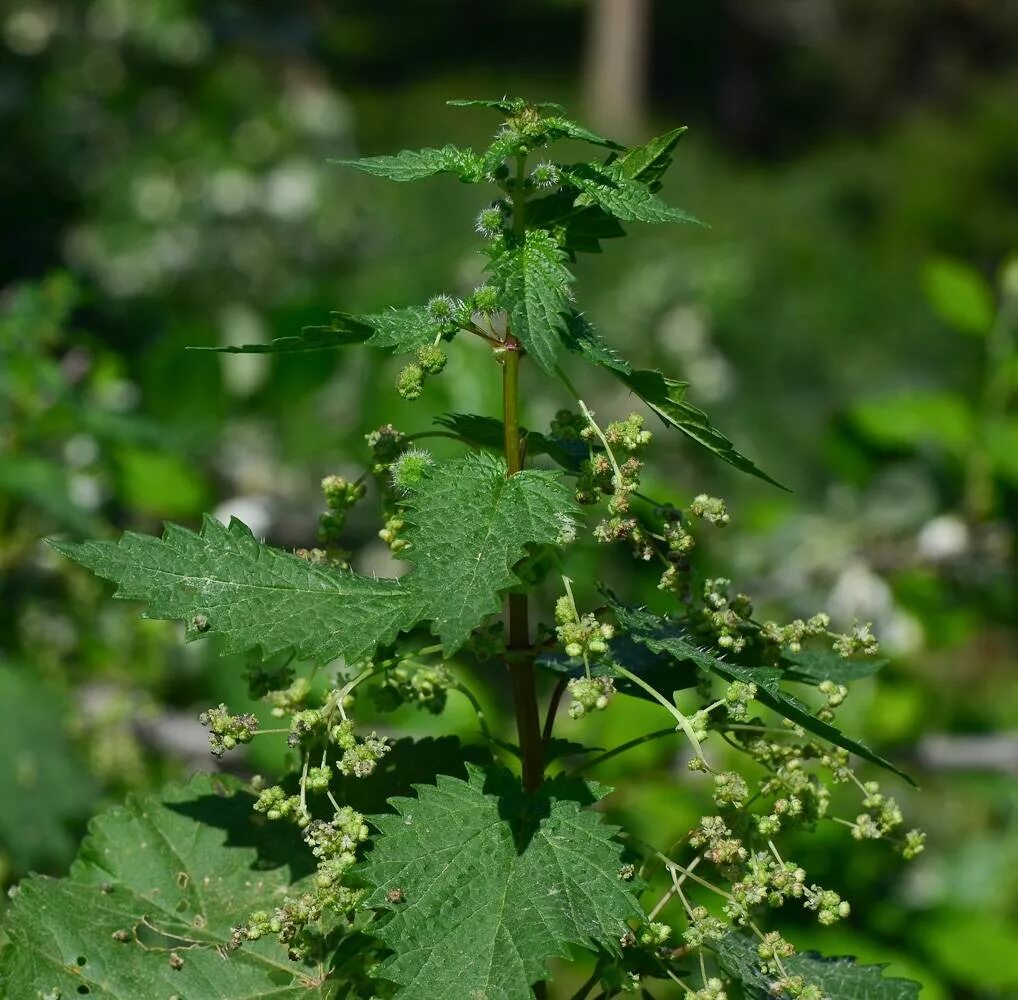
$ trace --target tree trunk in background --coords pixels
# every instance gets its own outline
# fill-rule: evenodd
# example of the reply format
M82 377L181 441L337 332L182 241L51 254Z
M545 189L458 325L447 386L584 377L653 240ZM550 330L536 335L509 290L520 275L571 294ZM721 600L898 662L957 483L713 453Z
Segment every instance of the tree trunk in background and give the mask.
M639 138L642 132L646 86L648 40L651 15L650 0L591 0L584 60L584 100L587 116L593 126L614 137L625 140Z

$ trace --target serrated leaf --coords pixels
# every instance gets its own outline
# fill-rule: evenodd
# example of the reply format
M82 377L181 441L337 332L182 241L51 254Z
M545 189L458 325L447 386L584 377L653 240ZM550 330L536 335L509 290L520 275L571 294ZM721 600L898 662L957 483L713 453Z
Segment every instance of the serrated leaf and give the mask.
M818 719L804 703L781 688L782 671L773 667L753 667L723 660L698 647L680 623L654 615L646 611L627 608L613 602L612 607L620 624L635 640L644 644L653 652L668 654L680 662L687 662L728 682L739 681L756 684L756 700L811 733L862 758L896 773L910 783L915 784L908 775L860 741L848 737L835 727Z
M784 489L783 485L761 470L747 457L737 450L729 439L712 425L706 413L682 398L689 383L673 380L654 370L632 370L627 372L613 366L609 366L621 380L657 414L665 424L674 427L702 447L735 468Z
M487 1000L529 1000L533 982L547 978L547 960L569 955L571 946L602 949L616 955L628 921L642 914L629 885L618 877L622 852L598 814L581 808L572 789L559 779L550 780L533 797L522 794L517 783L503 772L484 772L471 767L469 781L439 777L437 787L420 786L416 797L391 800L398 815L372 819L381 835L359 873L373 890L365 905L392 912L373 932L394 954L379 967L378 975L399 984L398 999L447 1000L451 997L483 997ZM402 902L390 903L387 893L399 888ZM588 802L602 791L586 786Z
M574 311L568 316L566 331L563 340L568 349L581 355L589 362L609 369L618 377L624 379L632 374L632 367L614 351L581 313Z
M570 309L567 288L575 279L564 264L564 254L550 234L540 229L527 230L523 240L512 245L493 261L491 267L502 292L510 318L510 329L527 351L548 374L553 374L559 344L566 331L566 314Z
M923 287L930 305L943 322L959 332L976 336L985 336L993 326L996 312L993 291L988 281L975 269L960 261L945 257L939 257L928 261L923 272Z
M884 966L860 966L854 958L843 956L827 958L811 952L795 955L782 961L789 975L802 976L806 984L820 986L827 1000L918 1000L921 987L914 981L897 978L884 978ZM738 933L729 933L714 945L722 968L726 974L741 983L747 1000L770 1000L775 995L771 988L776 978L764 974L760 969L756 941Z
M332 997L336 983L326 983L319 967L291 963L280 943L268 939L246 945L228 959L222 954L234 927L254 909L273 909L294 881L287 859L307 855L295 831L276 825L256 827L251 823L252 796L240 791L234 779L202 777L153 797L135 797L95 819L68 878L56 880L34 876L21 884L3 925L11 941L0 957L0 980L6 997L23 998L88 995L116 1000L178 996L224 1000L291 1000ZM179 969L169 963L171 952L183 959ZM125 943L114 939L123 931L129 936Z
M578 164L563 168L564 178L583 193L576 204L596 203L605 211L624 221L654 223L684 222L702 225L700 221L690 214L669 205L650 190L648 186L628 176L617 161L609 164L595 163Z
M618 220L597 206L576 206L574 189L565 189L528 202L526 212L530 226L559 231L563 249L572 255L578 252L601 253L600 240L625 237L625 232Z
M440 148L427 148L419 150L405 150L393 155L382 155L353 160L349 159L333 159L328 162L341 166L350 166L369 174L399 182L415 181L442 173L454 173L464 182L475 183L482 177L482 161L472 150L448 144Z
M0 731L0 790L0 852L16 872L64 866L73 855L78 835L98 796L98 790L80 762L80 752L71 743L63 726L73 713L68 699L40 679L37 672L0 664L0 704L4 705L5 721Z
M406 505L408 557L416 569L399 580L373 579L310 562L259 542L237 519L227 527L206 516L200 533L169 524L162 539L126 532L118 542L53 543L57 549L118 585L117 597L148 602L147 617L186 621L188 638L221 635L227 653L259 648L265 657L290 648L303 658L324 664L340 656L355 662L421 621L429 621L449 653L460 646L483 617L499 609L498 593L518 582L511 567L525 555L527 544L554 544L575 507L570 493L552 473L528 470L506 480L504 463L486 455L472 455L433 466Z
M593 132L585 127L562 116L556 116L544 119L542 123L551 139L568 138L581 141L615 150L625 150L624 146Z
M388 350L395 354L408 353L433 342L440 335L448 336L450 328L435 322L423 306L387 310L381 313L356 315L342 312L332 312L330 326L312 326L303 328L300 335L280 338L261 344L233 345L218 347L193 347L188 349L222 353L245 354L290 353L329 350L362 343Z
M785 678L815 685L825 680L846 684L873 675L887 665L888 660L880 658L858 659L846 659L833 650L822 650L804 649L798 653L782 652L782 659Z
M684 126L674 129L641 145L630 149L617 160L618 166L624 175L647 186L654 193L660 186L660 179L671 163L674 150L680 138L689 129Z

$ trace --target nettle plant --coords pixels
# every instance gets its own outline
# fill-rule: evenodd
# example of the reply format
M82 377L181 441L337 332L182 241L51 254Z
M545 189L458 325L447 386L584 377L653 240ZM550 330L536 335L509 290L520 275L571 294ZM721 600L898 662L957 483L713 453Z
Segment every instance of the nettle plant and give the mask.
M909 1000L919 987L843 957L799 954L773 925L774 910L802 906L825 926L847 917L850 903L810 878L782 846L787 837L829 819L844 826L846 839L891 841L907 859L923 849L920 832L900 833L902 811L874 780L857 776L852 759L897 769L834 725L849 683L878 670L877 642L865 624L838 635L825 614L785 623L757 620L749 597L695 571L695 537L730 523L724 501L701 493L672 501L648 498L639 484L651 433L640 414L602 416L576 393L561 364L572 354L629 388L662 422L740 470L768 479L683 398L685 384L626 363L602 340L575 304L570 262L623 233L620 222L695 222L656 194L683 128L628 150L570 121L558 106L503 100L453 102L501 111L506 121L483 153L452 146L364 159L350 164L375 176L409 182L445 172L495 191L475 221L487 259L487 282L463 299L440 293L426 304L366 315L336 314L331 325L244 351L309 351L363 343L412 357L397 379L400 396L418 398L446 363L446 346L463 333L482 339L503 379L502 415L448 415L437 432L466 446L460 456L440 461L391 425L369 434L364 476L325 479L320 548L287 553L264 545L241 523L206 519L200 533L170 525L161 539L128 533L117 542L55 543L58 550L118 585L117 597L147 602L147 616L184 621L188 640L216 636L225 652L255 652L247 679L283 725L261 730L256 717L219 705L201 714L217 757L256 738L287 742L293 767L276 785L205 775L97 818L67 879L29 878L13 893L0 972L9 997L223 998L294 997L507 1000L549 996L550 961L582 963L568 996L688 995L696 1000L775 997ZM689 771L714 803L677 844L650 844L602 821L609 789L589 779L601 763L649 740L670 738L686 746ZM392 740L357 723L366 697L381 709L409 703L440 714L454 692L476 707L480 737L472 747L453 737ZM562 698L573 720L608 710L620 696L651 699L668 719L666 728L600 752L554 735ZM575 549L586 544L623 547L657 581L663 613L627 604L593 581L569 579ZM342 547L344 521L373 479L382 502L382 539L410 569L397 579L377 579L353 572ZM557 381L576 399L542 432L524 430L518 416L521 366ZM518 742L492 733L462 667L510 676ZM590 162L557 163L546 150L562 138L592 144L604 154ZM831 785L845 785L858 804L835 815ZM543 720L538 687L549 695Z

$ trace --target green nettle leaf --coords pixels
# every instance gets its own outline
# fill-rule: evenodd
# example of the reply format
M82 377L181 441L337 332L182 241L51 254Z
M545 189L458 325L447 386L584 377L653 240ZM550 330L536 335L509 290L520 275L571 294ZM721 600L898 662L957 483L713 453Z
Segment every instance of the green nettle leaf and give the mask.
M780 687L785 672L773 667L752 667L723 660L699 648L685 630L681 624L642 610L626 608L613 602L612 606L620 625L636 640L654 652L670 654L676 661L693 663L697 667L728 682L739 681L756 684L756 700L815 735L862 758L892 771L913 784L908 775L860 741L848 737L835 727L817 718L807 705Z
M527 544L554 544L575 511L570 493L552 472L527 471L506 480L504 463L486 455L471 455L433 466L406 504L407 538L415 570L400 580L374 579L312 563L259 542L237 519L225 527L207 516L200 533L169 524L162 539L128 532L117 542L53 543L58 550L118 585L117 597L148 602L147 617L186 621L188 637L222 635L227 653L260 648L264 657L292 648L303 658L324 663L341 656L355 662L419 622L431 621L448 652L460 647L483 617L499 610L498 593L519 581L510 568L526 554Z
M528 106L528 102L518 98L503 98L499 99L454 99L445 101L447 106L456 107L482 107L503 112L505 114L517 114ZM546 112L564 115L566 110L561 104L550 102L537 102L529 106L540 112Z
M567 327L563 340L568 349L583 356L588 362L609 369L618 377L624 379L632 374L632 369L628 362L618 356L583 315L574 310L567 318Z
M542 123L551 139L568 138L581 141L615 150L622 150L626 148L618 143L597 134L573 121L560 116L545 119Z
M859 965L854 958L843 956L827 958L811 952L795 955L782 961L790 976L801 976L807 985L818 985L829 1000L918 1000L921 987L914 981L898 978L884 978L884 966ZM729 933L714 945L724 973L742 983L746 1000L771 1000L775 995L771 988L775 978L764 975L760 970L756 941L738 933Z
M465 182L474 183L480 180L483 173L481 159L471 150L448 144L440 148L427 148L415 151L405 150L397 154L376 156L354 160L346 159L334 159L329 162L342 166L350 166L369 174L399 182L408 182L422 179L441 173L453 173Z
M547 373L553 374L559 345L566 332L566 315L570 308L567 288L575 279L564 264L564 253L549 233L543 230L527 230L525 239L512 245L493 261L491 267L509 305L511 328L527 351Z
M332 312L329 326L312 326L303 328L299 336L278 338L264 344L231 345L220 347L198 347L189 349L238 354L293 353L326 350L362 343L388 350L395 354L408 353L433 342L440 335L448 336L448 327L435 322L424 307L404 307L375 314L356 315L342 312Z
M570 189L556 192L533 200L527 204L527 218L532 226L557 231L560 236L562 248L569 254L574 255L579 252L602 253L600 240L624 237L625 232L618 220L597 206L576 206L574 190Z
M804 649L798 653L782 652L785 679L816 685L825 680L846 684L871 676L887 665L888 660L880 658L856 659L846 659L833 650L822 650Z
M747 457L737 450L729 439L712 425L706 413L683 398L688 383L673 380L654 370L633 370L625 373L616 366L609 366L621 380L653 410L665 424L674 427L702 447L735 468L784 489L782 485L760 469Z
M689 129L683 126L674 129L640 146L634 147L621 156L617 162L624 176L646 184L652 192L660 188L660 179L671 164L674 150L680 138Z
M670 206L652 192L648 186L628 176L617 162L606 164L598 163L576 164L563 169L566 178L582 192L578 204L596 204L612 215L624 221L652 223L684 222L702 225L700 221L688 213Z
M923 274L923 284L928 301L938 316L945 324L962 333L978 336L985 336L993 326L995 318L995 307L993 291L989 283L978 271L962 262L948 258L935 258L926 265Z
M578 782L550 779L535 796L525 796L507 772L483 772L471 766L468 782L439 776L436 787L419 786L416 797L390 800L399 815L373 817L380 836L359 873L373 891L365 905L391 911L391 916L373 932L394 954L378 968L378 975L400 985L397 997L416 1000L481 997L487 1000L524 1000L533 996L531 984L547 977L547 959L569 956L571 946L603 949L616 955L629 919L638 919L642 912L628 884L620 877L621 847L611 839L615 830L575 800ZM584 785L586 803L606 790ZM400 903L391 902L396 889Z
M253 797L239 790L234 779L198 777L185 786L166 788L160 797L133 797L95 820L67 879L32 877L21 883L3 925L11 943L0 955L0 985L7 998L94 996L118 1000L173 997L242 1000L324 997L333 995L321 967L297 965L287 960L286 949L274 939L247 944L226 962L223 951L235 926L252 910L275 908L294 880L287 862L305 855L294 828L278 825L256 828L250 820Z

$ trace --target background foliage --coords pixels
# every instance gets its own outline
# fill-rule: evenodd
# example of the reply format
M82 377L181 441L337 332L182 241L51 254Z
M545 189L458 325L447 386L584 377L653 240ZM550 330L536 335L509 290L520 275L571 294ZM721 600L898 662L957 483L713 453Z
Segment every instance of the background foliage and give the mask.
M1018 997L1018 762L1014 534L1018 512L1018 416L1015 405L1018 274L1007 262L1018 232L1018 148L1014 133L1018 12L1012 3L833 0L821 3L630 4L651 20L633 84L596 36L610 3L567 2L300 5L162 0L11 0L0 16L0 213L0 704L0 790L5 804L28 799L31 810L0 812L0 874L9 883L28 870L63 872L94 808L209 764L197 712L210 703L244 704L243 664L176 641L175 628L109 602L105 587L38 544L42 536L154 531L163 517L197 527L203 510L237 515L277 546L313 544L321 475L353 471L364 455L363 434L389 420L412 432L447 410L491 409L498 396L495 367L463 350L419 403L391 402L398 361L365 352L275 358L185 353L184 346L244 343L295 334L335 309L370 313L391 302L419 302L454 274L462 290L476 285L484 261L470 252L474 195L451 179L434 179L431 198L330 167L326 159L450 142L479 143L489 122L443 106L446 95L511 92L586 108L589 123L634 139L688 123L666 191L712 228L635 229L625 247L577 263L594 316L637 364L678 372L745 453L795 492L786 494L695 455L676 434L649 490L706 489L729 497L740 547L715 554L772 607L874 618L892 662L876 688L854 695L844 724L919 778L923 794L902 793L908 814L931 832L927 853L903 873L876 851L842 855L839 838L807 840L799 853L822 882L851 895L853 918L825 936L824 951L846 950L921 980L932 999ZM611 808L629 827L663 841L700 815L668 750L651 744L628 758ZM657 721L639 701L584 723L606 747ZM353 522L358 569L386 575L388 555L368 522ZM564 400L528 390L525 422L539 427ZM269 774L281 764L257 743L241 767ZM407 712L395 717L400 732L427 733L432 720ZM623 561L602 568L615 587L633 593ZM626 412L630 397L622 386L600 409ZM470 734L470 708L453 698L449 709ZM496 676L491 723L505 729ZM796 943L817 944L803 925Z

